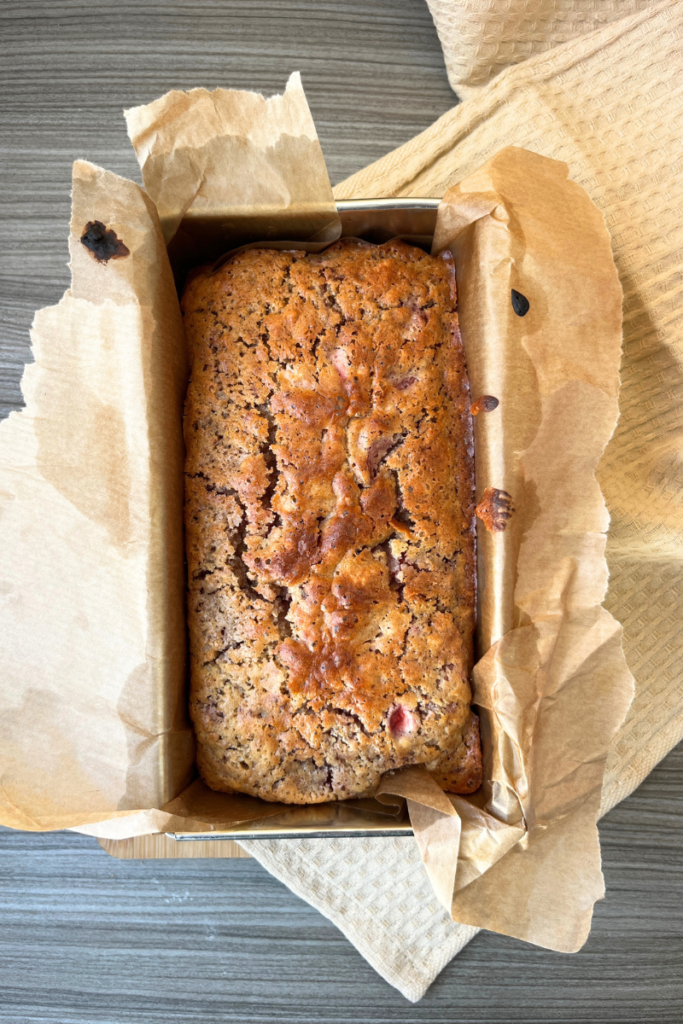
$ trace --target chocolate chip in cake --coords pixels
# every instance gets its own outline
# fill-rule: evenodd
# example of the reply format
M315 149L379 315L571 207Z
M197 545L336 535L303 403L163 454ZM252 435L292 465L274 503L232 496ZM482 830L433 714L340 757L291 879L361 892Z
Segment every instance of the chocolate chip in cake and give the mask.
M493 396L487 395L482 395L471 405L470 410L471 415L475 416L482 412L489 412L495 410L499 404L499 400Z

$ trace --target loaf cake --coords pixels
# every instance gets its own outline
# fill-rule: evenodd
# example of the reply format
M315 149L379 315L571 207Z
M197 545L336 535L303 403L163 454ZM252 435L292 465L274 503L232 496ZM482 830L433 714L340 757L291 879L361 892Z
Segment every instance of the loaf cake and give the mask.
M482 781L478 723L469 706L474 604L473 464L468 386L455 309L455 276L451 254L436 258L398 240L377 246L355 240L337 242L319 254L253 248L239 253L218 269L202 268L190 279L181 302L193 368L185 407L188 606L191 660L191 712L197 736L199 772L210 787L287 803L308 804L372 795L385 771L423 763L448 792L472 793Z

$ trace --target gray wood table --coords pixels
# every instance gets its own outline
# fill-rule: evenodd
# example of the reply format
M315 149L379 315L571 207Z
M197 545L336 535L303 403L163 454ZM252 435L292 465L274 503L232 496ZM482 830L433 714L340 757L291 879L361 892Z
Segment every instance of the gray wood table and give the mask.
M600 823L608 898L597 906L591 938L574 957L550 953L495 934L481 934L446 968L422 1002L414 1007L379 978L335 928L252 861L119 861L107 856L94 840L70 833L34 834L0 831L0 1021L99 1024L174 1022L450 1022L650 1021L678 1023L683 1020L683 747L662 761L638 791ZM171 87L220 86L280 92L290 71L300 68L334 183L422 130L456 102L447 81L438 41L424 0L116 0L3 0L0 4L0 163L0 415L21 406L19 379L29 352L28 329L35 309L56 302L70 282L66 265L71 161L82 156L138 180L138 171L125 131L121 108L152 100Z

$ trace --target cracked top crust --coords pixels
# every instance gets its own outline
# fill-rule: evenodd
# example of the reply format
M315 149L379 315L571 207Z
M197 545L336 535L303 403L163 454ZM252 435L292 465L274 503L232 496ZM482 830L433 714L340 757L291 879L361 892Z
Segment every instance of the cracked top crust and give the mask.
M478 724L469 709L474 607L473 472L469 392L455 310L455 277L451 254L436 258L397 240L379 246L344 240L315 255L254 249L241 252L216 272L202 267L189 282L181 302L193 365L185 412L186 506L192 715L198 738L199 771L211 787L289 803L314 803L373 794L383 772L408 764L425 763L447 790L471 793L481 782Z

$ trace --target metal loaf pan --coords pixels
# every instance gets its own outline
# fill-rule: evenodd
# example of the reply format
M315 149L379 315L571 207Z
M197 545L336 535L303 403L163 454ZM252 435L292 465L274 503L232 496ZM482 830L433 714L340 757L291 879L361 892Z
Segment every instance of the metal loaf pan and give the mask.
M394 836L413 835L405 806L394 814L374 801L348 801L308 806L292 806L281 812L225 830L214 830L207 832L169 833L170 837L179 841L241 839L261 839ZM342 237L357 237L378 245L398 236L426 250L430 250L440 199L409 199L341 200L337 205L342 227Z

